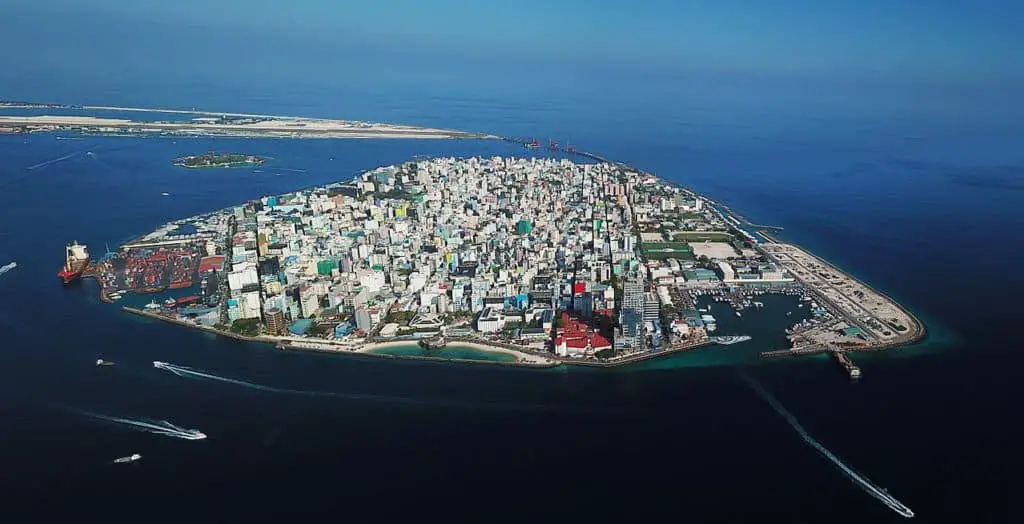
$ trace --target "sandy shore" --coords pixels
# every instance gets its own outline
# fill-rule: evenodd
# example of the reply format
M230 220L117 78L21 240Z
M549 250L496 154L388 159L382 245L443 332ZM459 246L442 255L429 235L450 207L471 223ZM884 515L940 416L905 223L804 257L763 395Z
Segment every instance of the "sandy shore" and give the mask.
M449 347L462 347L485 352L507 354L515 357L517 363L526 364L546 365L546 366L558 363L559 361L555 359L542 357L501 347L469 342L460 342L452 342ZM378 350L396 347L415 345L416 341L396 341L394 342L388 342L368 344L359 347L355 352L362 353L371 353Z

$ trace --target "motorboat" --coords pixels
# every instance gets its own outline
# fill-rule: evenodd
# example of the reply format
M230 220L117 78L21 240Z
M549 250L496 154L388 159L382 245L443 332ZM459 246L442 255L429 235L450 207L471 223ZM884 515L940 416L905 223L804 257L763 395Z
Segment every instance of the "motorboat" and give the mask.
M143 457L139 454L134 452L132 455L115 459L113 463L119 464L124 463L132 463L138 461Z

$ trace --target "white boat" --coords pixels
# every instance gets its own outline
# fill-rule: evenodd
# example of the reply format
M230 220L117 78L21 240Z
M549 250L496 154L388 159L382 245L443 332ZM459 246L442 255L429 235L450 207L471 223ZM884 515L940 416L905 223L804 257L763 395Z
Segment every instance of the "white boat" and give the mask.
M17 267L17 263L15 262L11 262L1 267L0 268L0 274L3 274Z
M153 300L149 303L145 305L145 308L151 310L160 309L161 306Z
M737 343L751 340L751 336L741 335L727 335L729 336L713 337L712 341L718 344L723 345L729 345Z
M129 456L125 457L118 458L113 461L113 463L130 463L135 462L141 459L142 457L140 454L136 453Z
M112 366L115 364L114 363L110 361L106 361L102 359L97 359L95 365L98 366Z
M743 315L738 311L735 312L735 313L737 317L741 317Z
M708 332L714 332L717 328L716 324L710 323L712 324L706 324L705 327Z
M170 196L170 193L166 192L162 192L161 195L162 196Z

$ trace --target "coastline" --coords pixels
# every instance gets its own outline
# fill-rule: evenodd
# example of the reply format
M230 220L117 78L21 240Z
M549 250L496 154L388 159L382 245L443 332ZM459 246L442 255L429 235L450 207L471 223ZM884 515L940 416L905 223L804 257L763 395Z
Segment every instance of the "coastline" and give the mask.
M286 337L248 336L197 324L128 306L121 306L123 311L143 317L162 321L203 332L226 337L241 341L272 345L282 350L312 351L352 356L361 356L369 358L383 358L443 362L450 362L507 366L540 369L560 366L564 363L556 359L541 361L536 357L523 353L519 353L506 349L474 343L460 343L456 345L487 352L513 354L517 356L517 362L511 362L405 355L394 355L370 352L376 349L406 345L408 342L390 342L367 344L345 344L323 340L295 339ZM528 357L533 360L524 360L521 356Z
M309 351L360 357L474 364L539 369L548 369L564 366L573 366L604 369L623 368L633 364L685 352L715 344L707 340L691 345L666 350L655 353L644 353L611 362L592 360L559 359L555 357L542 357L501 347L475 342L456 342L451 345L469 348L477 351L515 355L518 361L513 362L407 355L397 355L372 352L376 350L410 345L409 341L395 341L364 344L346 344L324 340L315 340L281 337L258 336L252 337L197 324L128 306L121 306L123 311L143 317L157 320L240 341L272 345L282 350Z

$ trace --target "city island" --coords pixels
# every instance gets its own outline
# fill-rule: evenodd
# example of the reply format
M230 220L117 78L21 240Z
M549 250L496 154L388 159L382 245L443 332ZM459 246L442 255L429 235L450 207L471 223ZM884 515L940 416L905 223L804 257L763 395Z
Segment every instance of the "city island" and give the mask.
M173 159L172 163L176 166L188 168L238 167L239 166L257 166L266 163L266 158L255 155L249 155L234 153L222 153L211 151L201 155L187 156Z
M786 330L791 347L760 353L764 356L831 354L853 379L861 375L848 353L880 350L910 344L925 337L925 326L901 305L804 249L776 240L777 228L752 224L720 203L626 165L611 162L575 163L567 159L496 158L426 158L367 171L348 181L255 200L236 207L171 222L85 265L85 246L69 245L64 280L79 274L99 281L102 301L113 302L132 292L156 294L145 307L123 307L129 312L238 339L272 344L281 349L304 349L390 357L389 348L419 345L427 356L450 345L501 354L500 364L543 367L564 365L619 366L712 345L749 341L750 336L714 336L717 321L706 304L720 302L739 318L744 310L762 308L759 295L790 294L805 316Z

